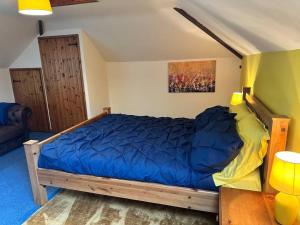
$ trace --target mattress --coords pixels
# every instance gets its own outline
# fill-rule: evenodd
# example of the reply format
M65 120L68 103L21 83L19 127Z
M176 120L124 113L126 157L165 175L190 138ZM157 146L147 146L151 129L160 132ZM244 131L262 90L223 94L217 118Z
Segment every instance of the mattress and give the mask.
M195 188L215 191L219 188L215 186L210 172L201 173L192 169L189 164L189 153L191 150L191 140L194 133L194 128L193 124L194 120L182 118L175 119L167 118L158 118L142 116L134 116L118 114L109 115L98 121L75 130L73 132L64 134L52 142L42 147L38 164L40 168L58 170L76 174L81 174L130 180L158 183L168 185Z

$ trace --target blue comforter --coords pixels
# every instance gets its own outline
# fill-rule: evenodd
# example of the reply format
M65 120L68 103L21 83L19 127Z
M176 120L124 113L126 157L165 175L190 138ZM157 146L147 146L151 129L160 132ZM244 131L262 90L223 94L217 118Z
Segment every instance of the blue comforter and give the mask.
M144 117L117 114L110 115L94 123L78 129L73 132L65 134L42 148L39 160L39 167L42 168L59 170L71 173L108 177L131 180L160 183L162 184L211 190L217 190L211 177L213 171L200 172L193 169L190 165L190 152L192 148L192 141L195 130L194 125L194 120L181 118L177 119L165 118Z

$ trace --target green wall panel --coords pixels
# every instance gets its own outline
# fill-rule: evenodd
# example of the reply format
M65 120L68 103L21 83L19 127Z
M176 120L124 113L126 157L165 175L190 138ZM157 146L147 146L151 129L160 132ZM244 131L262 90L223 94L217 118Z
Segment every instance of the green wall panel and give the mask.
M292 120L290 126L287 149L300 152L300 50L295 50L293 51L262 53L262 54L246 56L243 61L243 66L241 78L241 85L253 87L253 93L275 113L289 116Z

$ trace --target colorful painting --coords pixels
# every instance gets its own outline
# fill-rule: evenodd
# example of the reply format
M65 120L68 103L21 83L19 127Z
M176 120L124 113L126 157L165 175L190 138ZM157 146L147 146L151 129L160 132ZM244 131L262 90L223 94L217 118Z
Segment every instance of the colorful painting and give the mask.
M169 93L176 93L199 92L215 92L216 76L216 61L215 60L211 61L202 61L180 62L173 62L168 64L169 89Z

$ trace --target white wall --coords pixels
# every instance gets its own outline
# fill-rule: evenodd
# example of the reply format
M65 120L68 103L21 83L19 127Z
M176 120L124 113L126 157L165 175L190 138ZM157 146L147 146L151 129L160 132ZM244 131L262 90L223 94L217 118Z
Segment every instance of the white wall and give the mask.
M80 43L80 50L82 62L82 70L86 104L88 119L98 114L102 111L102 108L108 105L108 93L107 89L106 66L105 61L101 55L87 35L83 31L79 29L70 29L66 30L55 30L46 32L43 36L52 36L61 35L78 34ZM9 68L42 68L38 42L38 35L32 42L15 61Z
M39 48L38 39L39 36L36 36L34 39L22 53L10 66L10 68L41 68L42 66ZM81 32L83 32L79 29L65 29L63 30L55 30L44 32L46 33L42 36L50 36L65 35L78 34L80 38L81 36Z
M0 69L0 102L15 102L12 86L10 78L9 70L7 69Z
M106 62L98 50L85 32L81 32L81 38L82 42L81 45L83 46L82 51L83 58L82 62L83 70L85 70L86 75L85 76L85 82L87 85L86 94L88 98L87 106L88 110L88 116L91 117L95 116L99 114L103 111L103 107L109 106L108 91L108 86L106 66Z
M239 67L242 62L234 57L217 59L216 84L216 93L168 93L168 62L164 61L154 62L111 62L107 64L108 77L109 81L109 91L110 105L114 113L122 113L140 115L165 116L178 117L187 117L192 118L208 107L216 105L228 105L233 92L240 90L240 71Z
M42 67L41 63L41 59L39 49L38 41L37 37L36 37L17 59L10 65L10 68L40 68Z

